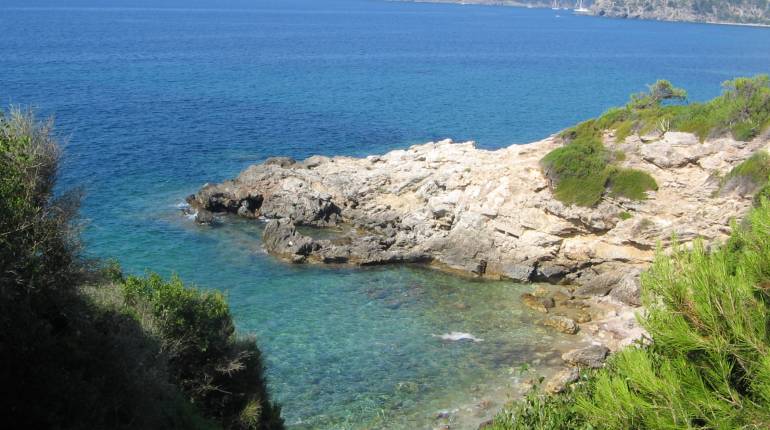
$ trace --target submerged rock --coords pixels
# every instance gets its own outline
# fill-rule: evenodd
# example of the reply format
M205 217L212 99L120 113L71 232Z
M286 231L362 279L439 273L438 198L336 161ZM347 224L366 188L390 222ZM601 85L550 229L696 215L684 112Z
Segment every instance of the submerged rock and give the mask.
M195 221L200 224L212 224L215 220L214 216L210 211L203 209L199 209L195 214Z
M527 293L523 293L520 297L523 303L528 307L536 311L543 313L547 313L549 309L554 307L554 301L552 298L544 297L540 297Z
M563 316L555 315L547 317L544 321L544 324L555 329L560 332L567 334L576 334L579 330L577 323L573 319Z
M321 244L311 238L298 233L292 221L288 219L270 220L265 227L263 234L263 242L266 249L270 252L290 259L293 261L300 262L313 253L321 248Z

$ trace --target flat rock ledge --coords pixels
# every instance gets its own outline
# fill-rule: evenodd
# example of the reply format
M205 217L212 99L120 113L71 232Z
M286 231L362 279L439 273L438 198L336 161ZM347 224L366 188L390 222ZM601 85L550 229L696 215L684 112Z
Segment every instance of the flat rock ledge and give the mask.
M561 282L582 285L581 295L609 295L625 275L647 265L653 257L657 243L668 245L672 235L685 244L699 237L708 241L726 238L731 220L742 216L751 205L751 199L737 192L714 197L720 177L767 142L740 142L729 139L715 139L701 143L693 134L668 132L654 140L632 136L622 144L615 144L611 135L606 137L608 147L626 153L624 165L649 172L659 184L659 191L649 193L649 199L639 202L606 198L595 208L567 206L555 199L539 164L544 155L564 143L557 137L492 151L476 149L473 142L455 143L446 139L364 158L314 156L300 162L282 156L249 167L235 179L218 184L207 184L187 199L202 223L211 219L207 213L229 213L248 218L263 218L269 220L264 233L266 250L291 261L365 265L410 262L430 263L444 268L487 277L527 281ZM323 241L298 232L295 227L340 228L348 232ZM618 291L619 300L635 301L627 292Z
M640 311L639 274L653 259L657 245L667 248L674 236L685 247L697 238L708 242L725 240L730 233L730 221L741 218L751 206L751 196L738 186L720 190L720 178L759 149L766 149L767 138L742 143L726 137L702 142L690 133L669 132L655 136L631 136L618 144L610 133L604 137L607 148L626 154L621 166L645 171L655 178L659 189L640 202L606 197L594 208L567 206L555 199L540 165L541 158L564 143L556 136L532 143L491 151L476 148L473 142L455 143L448 139L363 158L313 156L301 162L280 156L249 167L236 178L219 184L206 184L187 200L199 223L210 223L221 213L268 220L262 237L267 252L295 263L372 265L398 263L418 263L477 276L566 285L553 292L544 286L522 296L523 303L543 315L543 324L601 346L564 356L565 365L583 367L598 367L607 354L645 337L634 316ZM567 370L549 390L556 391L575 379L575 372ZM322 239L299 232L298 227L325 229Z

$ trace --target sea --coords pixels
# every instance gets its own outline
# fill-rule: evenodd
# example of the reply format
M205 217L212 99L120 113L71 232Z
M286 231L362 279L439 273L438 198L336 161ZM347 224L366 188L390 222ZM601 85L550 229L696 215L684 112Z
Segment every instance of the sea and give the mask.
M222 290L227 296L240 334L256 336L264 355L272 397L280 403L288 426L295 429L423 429L449 424L456 428L473 428L519 394L522 382L559 366L558 353L571 339L545 330L517 298L533 287L505 281L481 281L414 266L358 268L286 264L266 254L260 242L262 223L229 218L218 227L198 226L179 209L185 198L205 183L225 180L270 156L308 157L312 154L366 156L438 139L474 140L480 148L494 149L538 140L622 103L660 78L687 89L691 101L703 101L720 94L722 81L770 71L770 28L607 19L573 15L572 11L364 0L0 0L0 104L33 107L41 117L53 116L64 147L59 189L83 188L82 233L88 256L117 260L128 274L175 274L198 288ZM441 334L465 332L482 341L446 341Z

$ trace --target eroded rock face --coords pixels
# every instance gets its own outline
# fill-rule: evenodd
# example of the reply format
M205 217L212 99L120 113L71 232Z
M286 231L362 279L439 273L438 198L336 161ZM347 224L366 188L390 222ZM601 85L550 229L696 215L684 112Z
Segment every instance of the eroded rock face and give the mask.
M329 263L376 264L410 261L431 261L448 268L479 275L525 281L569 282L581 285L580 295L609 295L628 304L638 304L638 289L624 277L651 262L658 242L667 247L672 236L685 243L699 237L709 241L727 238L730 220L741 217L752 204L749 197L736 192L714 197L718 182L714 180L767 143L759 141L746 143L724 138L701 142L692 134L671 132L645 140L633 135L622 143L606 142L627 155L622 166L643 170L655 177L660 190L649 193L649 199L641 202L605 198L596 208L566 206L554 198L538 163L547 153L563 144L556 136L527 145L515 145L495 151L478 150L472 143L434 142L364 158L314 156L300 162L280 157L249 167L234 180L206 186L188 200L192 206L210 211L290 221L292 225L323 227L344 225L360 232L345 242L297 239L296 231L287 237L286 222L281 221L280 240L267 247L272 252L295 261L313 261Z
M294 222L288 218L268 220L263 233L263 242L266 250L272 254L282 257L296 263L302 263L307 261L338 264L351 263L362 265L372 265L396 263L429 263L431 259L430 255L414 251L413 249L401 247L392 239L380 236L354 236L335 240L317 240L297 232Z

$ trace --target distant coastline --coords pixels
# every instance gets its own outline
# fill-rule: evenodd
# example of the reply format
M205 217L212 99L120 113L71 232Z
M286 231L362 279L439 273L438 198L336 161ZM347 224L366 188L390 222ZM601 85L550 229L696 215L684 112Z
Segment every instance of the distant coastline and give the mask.
M620 19L695 23L752 27L770 27L770 11L761 11L751 7L746 10L734 9L729 9L732 6L726 6L734 16L743 17L739 20L725 19L713 19L715 14L725 13L721 11L703 14L684 7L674 7L664 6L650 10L645 6L638 4L633 0L596 0L588 8L589 12L583 15ZM519 7L520 8L552 8L552 2L535 0L531 1L485 0L386 0L390 1L424 3L438 3L468 5ZM564 6L567 2L561 1L559 5ZM566 7L569 12L574 7Z

